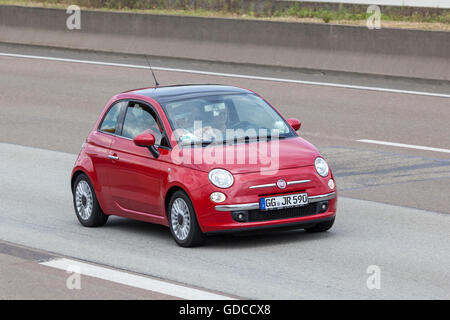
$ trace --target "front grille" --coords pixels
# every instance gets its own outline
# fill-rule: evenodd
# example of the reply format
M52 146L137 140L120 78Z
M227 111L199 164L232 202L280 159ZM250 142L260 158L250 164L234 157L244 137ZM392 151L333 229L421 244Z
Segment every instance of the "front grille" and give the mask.
M253 222L264 221L285 219L292 218L308 216L316 214L319 212L318 207L317 208L318 203L312 203L305 206L291 208L270 210L268 211L264 211L257 209L248 211L248 222Z

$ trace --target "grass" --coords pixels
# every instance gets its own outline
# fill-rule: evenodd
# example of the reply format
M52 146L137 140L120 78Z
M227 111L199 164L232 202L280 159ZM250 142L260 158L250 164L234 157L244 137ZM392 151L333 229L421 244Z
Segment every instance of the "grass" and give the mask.
M325 7L315 7L298 3L286 5L276 1L266 1L264 7L256 10L252 1L234 0L103 0L0 0L0 5L13 5L55 8L66 8L72 4L78 4L82 9L133 12L138 13L193 16L230 18L241 19L254 19L278 21L324 23L359 25L364 25L371 14L365 12L366 7L359 6L355 7L343 6L333 9ZM382 27L425 29L450 31L450 10L425 10L421 9L413 10L397 7L383 7L381 17Z

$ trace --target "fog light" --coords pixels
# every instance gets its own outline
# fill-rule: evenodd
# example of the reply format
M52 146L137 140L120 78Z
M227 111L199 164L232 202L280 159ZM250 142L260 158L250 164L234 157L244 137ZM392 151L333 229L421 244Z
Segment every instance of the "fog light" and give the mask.
M248 212L246 211L234 211L236 212L232 212L232 217L235 221L240 222L247 222L248 220Z
M210 200L216 203L220 203L226 200L226 195L220 192L213 192L210 196Z
M333 179L331 179L328 181L328 185L331 190L333 190L335 187L335 183Z
M317 206L318 213L323 213L327 211L329 206L329 205L328 201L323 201L318 203L318 208Z

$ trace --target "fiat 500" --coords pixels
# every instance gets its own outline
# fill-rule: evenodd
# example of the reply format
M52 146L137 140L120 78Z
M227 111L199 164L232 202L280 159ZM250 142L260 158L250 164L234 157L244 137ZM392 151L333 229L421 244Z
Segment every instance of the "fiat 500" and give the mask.
M105 225L110 214L168 226L177 244L186 247L201 245L208 234L244 231L281 227L304 229L309 232L323 232L331 228L335 220L337 196L333 175L326 162L315 147L296 134L302 124L296 119L286 119L267 101L255 92L231 86L211 85L183 85L139 89L122 93L113 97L107 104L82 147L71 174L71 185L76 216L83 226L94 227Z

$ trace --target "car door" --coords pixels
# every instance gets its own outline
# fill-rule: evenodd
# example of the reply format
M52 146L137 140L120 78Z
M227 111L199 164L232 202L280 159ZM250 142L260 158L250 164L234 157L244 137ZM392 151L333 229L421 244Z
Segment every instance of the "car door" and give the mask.
M109 175L111 168L111 160L109 159L110 149L109 149L114 136L119 128L121 113L127 105L127 101L119 101L110 105L101 122L97 130L92 131L87 140L86 152L89 156L92 162L96 177L98 196L103 204L102 208L109 213L111 206L110 182Z
M155 136L156 141L155 146L161 144L163 129L154 109L150 106L144 103L131 101L128 105L124 117L120 134L113 138L110 148L110 157L113 165L113 169L110 173L112 199L115 206L116 214L137 218L141 215L157 216L162 217L165 209L161 207L161 186L163 178L163 168L166 168L159 160L155 158L147 148L136 146L133 141L134 137L147 130L152 130Z

